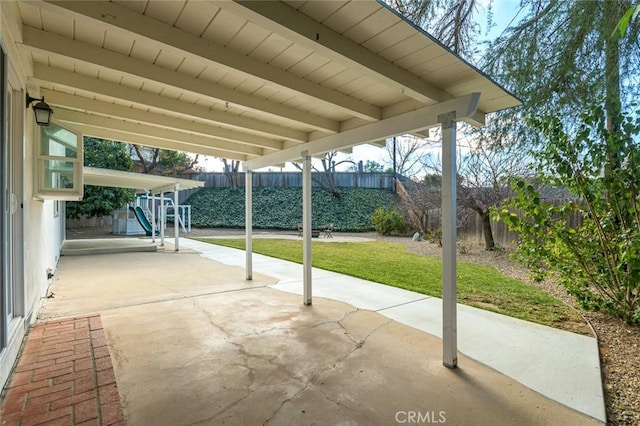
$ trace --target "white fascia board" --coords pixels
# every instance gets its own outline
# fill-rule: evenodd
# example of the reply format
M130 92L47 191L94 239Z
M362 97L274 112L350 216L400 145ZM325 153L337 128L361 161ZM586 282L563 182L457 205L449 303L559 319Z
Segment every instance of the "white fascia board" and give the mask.
M247 161L248 170L252 170L278 163L295 160L302 157L302 152L306 151L308 155L315 155L319 153L336 150L365 143L369 143L390 137L428 128L439 124L439 116L448 113L455 113L455 121L461 121L475 114L480 98L480 93L474 93L469 95L436 104L373 123L322 138Z
M59 2L47 2L53 11L64 14L77 14L80 18L91 19L111 27L115 27L125 32L128 36L141 37L160 45L163 49L193 58L198 61L206 60L208 63L232 72L240 72L249 77L255 77L314 99L328 106L369 121L377 121L382 117L380 108L297 76L281 69L236 52L231 49L193 35L187 32L114 3L105 1L73 1Z
M109 69L144 80L151 81L169 88L186 92L196 96L206 97L219 102L227 102L239 108L263 115L286 120L318 130L334 133L340 129L337 121L306 112L229 88L217 85L209 81L199 79L178 73L172 70L112 51L28 26L23 27L23 44L26 48Z
M223 8L231 10L235 13L312 50L348 66L357 67L358 71L390 87L397 87L398 91L422 102L438 102L453 98L450 94L379 56L291 7L283 2L265 1L217 1L217 5Z
M148 107L179 114L184 117L201 119L227 128L254 133L261 136L279 139L299 143L308 141L308 133L244 117L238 115L214 110L208 108L125 86L94 78L42 64L36 63L34 67L34 78L39 81L43 81L94 94L122 100L144 107Z
M46 89L41 89L41 95L45 96L48 104L77 110L97 113L111 117L134 121L166 128L184 131L203 136L211 136L246 145L272 150L279 150L283 148L283 141L277 141L240 132L177 118L105 102Z

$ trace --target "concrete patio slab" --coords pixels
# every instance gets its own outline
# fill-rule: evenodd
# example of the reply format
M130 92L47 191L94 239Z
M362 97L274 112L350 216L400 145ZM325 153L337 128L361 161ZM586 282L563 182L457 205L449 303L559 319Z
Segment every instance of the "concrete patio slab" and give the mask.
M252 281L243 280L244 270L234 266L204 261L195 251L177 253L171 250L154 253L123 253L94 256L88 261L82 257L63 257L55 278L55 285L51 287L53 298L43 306L38 318L45 319L72 315L82 312L99 312L123 306L129 306L183 298L195 295L223 292L262 286L275 283L275 279L256 275ZM158 254L162 254L162 262L158 264Z
M596 339L524 321L464 305L458 304L458 344L460 352L493 368L515 379L532 389L569 407L604 422L606 417L602 384L598 344ZM313 268L313 295L342 301L361 309L369 309L402 323L439 337L442 332L442 303L441 299ZM273 288L301 295L303 287L301 266L253 253L253 270L282 279ZM204 257L228 259L224 252L233 251L233 262L238 262L243 251L217 246L185 239L185 246L202 252Z
M277 290L278 280L257 270L252 281L245 281L245 269L186 252L172 252L169 246L166 251L62 258L51 291L56 295L45 302L43 318L99 312L110 352L125 419L131 425L252 424L290 425L295 424L405 424L420 418L422 423L495 425L602 424L597 419L571 409L462 354L459 369L451 371L441 365L442 345L440 338L377 313L339 301L316 297L312 306L302 306L300 295ZM207 244L209 257L216 253L237 263L245 257ZM328 276L317 281L316 288L332 287ZM280 275L291 266L272 259ZM181 246L197 250L199 243L181 239ZM366 288L339 278L340 287ZM415 306L431 299L408 300L403 306ZM388 300L405 300L396 294ZM270 265L263 258L259 264Z

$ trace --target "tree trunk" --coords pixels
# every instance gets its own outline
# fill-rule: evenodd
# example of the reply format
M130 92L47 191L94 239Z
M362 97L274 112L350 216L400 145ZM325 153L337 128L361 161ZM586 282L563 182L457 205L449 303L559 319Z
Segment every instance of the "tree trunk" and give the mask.
M620 71L620 40L619 33L615 30L617 23L622 15L623 7L620 1L611 0L603 2L603 25L605 40L605 74L606 81L605 104L605 108L607 116L607 125L609 132L615 132L620 129L621 112Z
M480 213L482 225L483 233L485 241L485 249L490 251L495 249L495 243L492 231L490 220L490 215L488 211L484 211Z
M240 160L231 160L231 163L228 163L226 159L222 159L224 167L224 173L228 180L231 190L234 191L238 189L239 173Z

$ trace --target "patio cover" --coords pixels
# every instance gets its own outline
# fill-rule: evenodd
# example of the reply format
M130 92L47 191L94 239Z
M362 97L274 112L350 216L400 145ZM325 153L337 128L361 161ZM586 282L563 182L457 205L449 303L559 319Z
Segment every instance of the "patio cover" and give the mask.
M90 167L83 167L84 184L88 185L114 187L125 188L148 191L153 194L158 194L162 192L173 192L175 189L182 190L192 189L200 187L204 187L205 182L179 178L138 173Z
M430 127L443 126L443 234L444 364L456 366L455 269L455 139L458 120L482 126L485 114L519 105L518 100L482 73L382 3L371 0L305 1L60 1L3 1L2 24L7 25L11 39L7 48L24 58L16 67L26 77L29 94L43 96L54 109L55 118L86 135L244 161L249 190L252 170L289 161L304 163L305 303L311 304L311 243L310 158L332 150L342 150L362 143L383 144L385 138L408 133L422 135ZM251 278L251 197L247 197L247 278Z

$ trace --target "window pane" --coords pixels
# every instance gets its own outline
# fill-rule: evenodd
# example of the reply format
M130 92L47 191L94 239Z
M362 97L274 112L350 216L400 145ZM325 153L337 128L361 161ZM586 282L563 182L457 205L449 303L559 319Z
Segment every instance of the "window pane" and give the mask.
M46 156L52 156L72 158L77 158L78 146L78 138L76 134L53 123L48 126L41 126L41 141L40 154Z
M44 189L73 189L74 185L74 162L63 161L59 160L44 160Z

